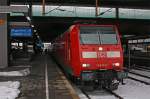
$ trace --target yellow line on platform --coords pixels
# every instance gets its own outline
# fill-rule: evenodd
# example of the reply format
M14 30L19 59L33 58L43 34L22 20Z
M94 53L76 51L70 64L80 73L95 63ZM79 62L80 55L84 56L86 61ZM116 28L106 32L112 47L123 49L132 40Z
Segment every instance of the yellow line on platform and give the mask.
M47 64L47 60L46 58L45 67L45 79L46 91L46 99L49 99L49 92L48 79L48 73Z

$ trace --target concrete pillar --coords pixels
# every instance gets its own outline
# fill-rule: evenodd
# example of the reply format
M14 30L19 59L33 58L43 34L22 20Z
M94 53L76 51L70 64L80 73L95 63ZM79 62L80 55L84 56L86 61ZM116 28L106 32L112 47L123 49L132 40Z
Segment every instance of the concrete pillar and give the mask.
M0 68L3 68L8 67L8 32L7 25L8 27L7 20L7 14L4 14L0 13ZM0 0L0 6L3 5L7 5L8 4L7 0Z

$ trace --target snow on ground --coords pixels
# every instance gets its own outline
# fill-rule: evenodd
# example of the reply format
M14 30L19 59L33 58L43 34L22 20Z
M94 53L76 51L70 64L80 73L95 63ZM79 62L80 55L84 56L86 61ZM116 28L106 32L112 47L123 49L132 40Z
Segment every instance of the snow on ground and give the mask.
M20 87L20 82L16 81L12 82L14 81L10 81L6 82L0 82L0 99L16 99L18 96L20 92L18 88Z
M125 85L121 85L121 83L116 91L113 91L125 99L150 99L150 85L146 85L142 83L129 79L125 79L125 81L124 79ZM88 92L87 92L91 99L117 99L116 97L110 94L103 91L100 91L96 90L98 91ZM79 88L75 88L76 91L80 98L81 99L87 99L85 95L81 92Z
M30 72L29 68L27 68L22 70L16 71L12 71L4 72L0 72L0 76L26 76L30 74Z
M124 82L127 84L125 85L120 85L118 89L119 90L113 91L115 92L121 96L125 98L123 99L150 99L150 85L146 85L142 83L132 80L128 79L127 78Z
M124 81L125 85L121 85L121 83L116 91L113 91L125 99L150 99L150 85L146 85L137 81L136 81L129 79L125 79ZM105 93L101 91L95 91L91 92L87 92L91 99L117 99L116 97L108 93ZM150 82L150 79L149 79L142 77L132 74L129 73L129 77L130 76L137 79L142 80L146 82ZM81 91L79 88L75 87L74 87L76 91L80 98L81 99L88 99ZM146 72L148 73L145 73L141 71L137 71L139 70L133 72L139 73L145 75L143 74L147 74L147 77L150 73Z
M136 79L144 81L150 83L150 79L136 75L134 74L128 73L128 76L133 78L137 78Z
M116 99L116 97L112 95L111 94L106 92L107 91L100 90L98 91L88 92L88 93L91 98L92 99Z
M132 69L131 72L137 73L142 75L149 76L150 78L150 71L145 71Z
M106 96L100 95L102 96L98 95L100 96L91 96L90 95L91 99L118 99L113 96Z
M104 92L106 91L95 90L97 91L90 92L86 92L89 96L91 99L116 99L113 95L109 95L111 94ZM73 86L77 93L80 99L88 99L81 91L79 88L74 85Z
M92 92L87 92L87 93L91 99L116 99L114 96L102 91L94 91ZM80 89L76 88L75 89L76 91L79 96L80 99L88 99L81 91Z

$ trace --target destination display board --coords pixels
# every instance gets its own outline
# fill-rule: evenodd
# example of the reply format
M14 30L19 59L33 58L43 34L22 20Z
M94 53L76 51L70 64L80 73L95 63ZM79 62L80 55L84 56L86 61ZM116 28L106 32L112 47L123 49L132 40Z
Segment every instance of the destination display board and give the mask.
M32 37L32 29L30 28L12 28L10 31L10 36L13 37Z

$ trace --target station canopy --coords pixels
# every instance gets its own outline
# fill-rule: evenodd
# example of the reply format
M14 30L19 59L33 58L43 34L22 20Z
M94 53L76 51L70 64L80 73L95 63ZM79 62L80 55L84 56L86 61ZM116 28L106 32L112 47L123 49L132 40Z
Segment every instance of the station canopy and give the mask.
M116 18L116 8L105 7L101 7L97 8L99 9L99 15L97 16L95 16L95 7L91 7L77 6L65 6L57 5L59 6L47 5L45 6L46 12L45 10L45 15L43 16L42 11L42 5L33 5L32 8L32 12L33 16L37 16L47 17L47 16L52 17L75 17L92 18ZM124 19L150 19L150 10L146 9L136 9L122 8L117 9L119 10L119 18ZM11 13L11 16L23 16L23 14L21 13ZM21 6L23 5L19 5L17 6ZM15 5L10 5L13 6ZM28 6L30 5L25 5Z

